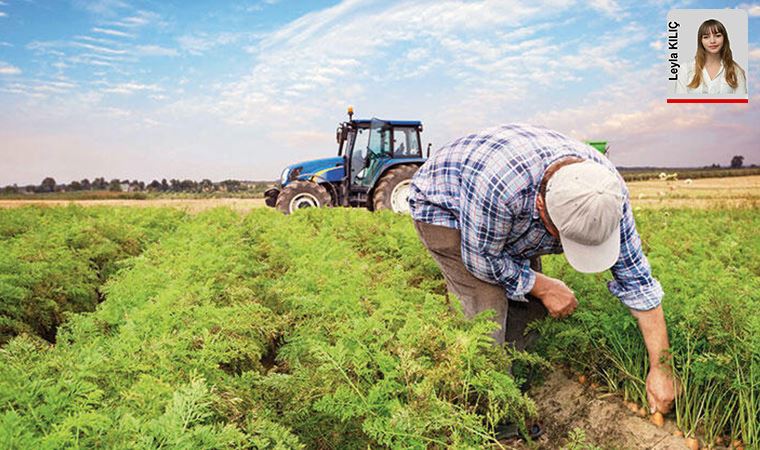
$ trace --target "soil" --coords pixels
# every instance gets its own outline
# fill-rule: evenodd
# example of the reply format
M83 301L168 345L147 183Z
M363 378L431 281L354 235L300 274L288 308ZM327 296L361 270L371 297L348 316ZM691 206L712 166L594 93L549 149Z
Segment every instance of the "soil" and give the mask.
M663 428L658 428L646 418L639 417L627 409L620 397L586 385L582 385L558 369L549 374L543 384L533 389L530 394L536 403L545 434L531 445L521 441L508 443L504 443L506 448L527 449L559 449L568 446L570 432L577 428L583 430L586 438L584 443L604 449L658 450L677 449L687 449L684 439L672 435L676 428L672 420L667 420Z

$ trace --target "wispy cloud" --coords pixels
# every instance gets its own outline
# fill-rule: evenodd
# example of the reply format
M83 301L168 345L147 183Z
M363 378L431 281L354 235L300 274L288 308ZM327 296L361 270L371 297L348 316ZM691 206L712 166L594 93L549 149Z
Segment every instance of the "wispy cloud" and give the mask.
M70 45L83 48L99 53L117 55L125 54L128 53L124 50L101 46L80 42L72 42Z
M1 12L0 10L0 17L7 17L7 14L5 12Z
M752 47L749 51L749 60L752 62L760 62L760 47Z
M111 86L106 88L101 91L105 93L120 94L132 94L136 92L144 91L153 92L162 92L163 88L155 84L145 84L134 82L127 83L123 83Z
M737 9L743 9L747 11L749 16L754 17L760 17L760 4L755 4L743 3L739 5L738 4Z
M18 75L22 73L22 72L19 68L1 61L0 62L0 75Z
M101 16L111 16L115 14L120 10L129 7L129 5L126 1L120 0L72 0L75 7L85 10L93 14Z
M222 32L217 34L203 33L199 33L181 36L176 39L182 50L194 55L200 55L214 48L229 45L238 44L242 42L249 42L261 36L257 33L243 32Z
M108 22L108 25L126 28L138 28L143 27L151 23L161 23L160 16L156 13L142 10L134 14L119 20Z
M139 56L177 56L178 52L176 49L164 47L156 45L140 45L135 47L135 53Z
M136 35L125 32L117 30L104 28L95 27L91 30L92 32L112 36L132 38Z

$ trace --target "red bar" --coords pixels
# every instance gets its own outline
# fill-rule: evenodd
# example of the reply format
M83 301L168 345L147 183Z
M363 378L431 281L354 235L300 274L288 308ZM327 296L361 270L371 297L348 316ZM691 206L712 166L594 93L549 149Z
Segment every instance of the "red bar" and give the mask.
M702 99L692 98L674 99L668 98L666 103L748 103L748 99L733 98L729 99Z

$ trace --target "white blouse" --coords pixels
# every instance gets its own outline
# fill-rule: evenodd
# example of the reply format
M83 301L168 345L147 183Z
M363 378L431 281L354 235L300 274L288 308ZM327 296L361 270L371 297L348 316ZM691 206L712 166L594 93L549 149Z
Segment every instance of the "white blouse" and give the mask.
M686 86L691 83L694 76L695 70L695 63L690 64L686 77L680 78L676 83L676 94L747 94L746 78L742 69L736 64L737 85L736 89L732 88L727 82L725 76L723 63L721 62L720 70L714 79L711 79L706 68L702 69L701 85L693 89Z

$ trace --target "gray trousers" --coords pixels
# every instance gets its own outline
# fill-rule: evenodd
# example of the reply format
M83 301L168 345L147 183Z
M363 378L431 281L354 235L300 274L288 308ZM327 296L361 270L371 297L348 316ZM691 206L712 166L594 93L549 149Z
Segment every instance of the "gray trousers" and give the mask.
M536 332L524 333L529 322L545 317L548 312L539 299L526 294L530 302L523 302L508 300L503 287L480 280L470 273L464 265L461 255L461 230L414 221L415 227L420 238L442 271L449 291L458 297L466 317L470 318L483 311L490 309L496 311L493 320L501 327L492 334L497 344L509 343L519 350L525 350L537 337ZM540 257L531 258L531 268L537 272L541 271Z

